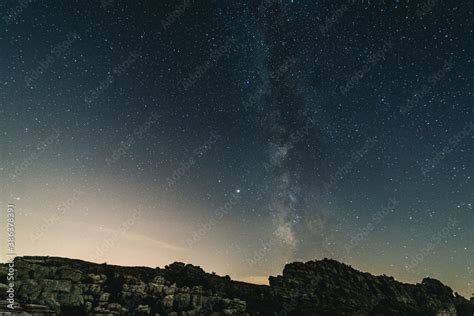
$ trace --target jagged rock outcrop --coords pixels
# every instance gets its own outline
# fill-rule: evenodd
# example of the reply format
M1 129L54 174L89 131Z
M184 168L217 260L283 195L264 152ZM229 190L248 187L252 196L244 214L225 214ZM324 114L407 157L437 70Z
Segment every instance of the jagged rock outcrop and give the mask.
M53 257L20 257L15 260L16 277L15 290L16 309L35 315L167 315L174 316L213 315L374 315L473 315L474 303L454 294L451 289L435 279L424 279L419 285L404 284L386 276L375 276L357 270L333 260L312 261L305 263L296 262L286 265L281 276L270 277L270 286L250 284L231 280L228 276L223 277L205 272L199 267L181 263L174 263L164 268L128 267L89 263L84 261ZM0 283L0 311L8 311L5 293L8 285ZM5 280L8 270L7 265L0 265L0 280Z
M300 314L311 314L313 310L318 310L320 315L457 315L456 307L452 290L437 280L426 278L419 284L414 285L398 282L392 277L384 276L376 276L358 271L348 266L333 260L325 259L321 261L312 261L305 263L297 262L286 265L282 276L270 277L270 286L275 291L275 295L281 299L286 305L288 310L293 310Z

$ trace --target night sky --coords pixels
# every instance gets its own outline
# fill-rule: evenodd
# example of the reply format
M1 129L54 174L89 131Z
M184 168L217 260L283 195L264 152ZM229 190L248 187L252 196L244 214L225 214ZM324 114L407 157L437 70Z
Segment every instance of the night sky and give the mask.
M295 0L174 2L158 1L8 1L1 1L0 58L0 199L3 209L14 202L17 215L17 254L22 255L54 255L115 264L160 266L181 260L236 279L260 283L281 272L285 262L330 257L374 274L388 274L403 282L418 282L427 275L438 279L467 296L474 292L474 186L473 43L474 5L469 1L309 1Z

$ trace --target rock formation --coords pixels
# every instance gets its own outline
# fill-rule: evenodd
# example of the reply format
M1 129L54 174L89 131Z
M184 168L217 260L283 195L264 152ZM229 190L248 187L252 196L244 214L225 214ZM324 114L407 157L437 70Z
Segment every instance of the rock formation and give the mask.
M166 315L174 316L209 315L414 315L474 315L474 300L468 301L437 280L427 278L417 285L401 283L388 276L376 276L358 271L336 261L327 259L303 263L297 262L286 265L281 276L270 277L270 286L250 284L231 280L228 276L223 277L205 272L199 267L182 263L174 263L164 268L128 267L91 263L79 260L53 257L17 257L15 261L16 278L15 287L16 311L23 311L24 315ZM7 284L0 283L0 314L11 311L7 306L6 296ZM0 267L1 280L6 280L8 266L3 263Z

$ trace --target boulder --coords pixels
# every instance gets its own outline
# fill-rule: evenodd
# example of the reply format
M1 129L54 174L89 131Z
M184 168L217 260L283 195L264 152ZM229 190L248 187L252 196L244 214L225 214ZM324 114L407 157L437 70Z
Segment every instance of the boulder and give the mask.
M172 310L174 303L174 296L172 295L168 295L163 298L163 302L162 303L165 310Z
M191 299L191 297L189 293L179 293L175 295L175 299L176 305L179 310L183 310L187 308L189 306Z
M99 284L103 284L107 279L106 275L102 274L95 274L91 273L86 276L85 283Z
M150 306L146 305L138 305L138 306L135 311L135 314L142 314L149 315L151 311L151 310Z
M78 282L82 277L82 271L74 269L66 268L61 268L56 271L57 277L58 279L65 280L69 280L73 282Z

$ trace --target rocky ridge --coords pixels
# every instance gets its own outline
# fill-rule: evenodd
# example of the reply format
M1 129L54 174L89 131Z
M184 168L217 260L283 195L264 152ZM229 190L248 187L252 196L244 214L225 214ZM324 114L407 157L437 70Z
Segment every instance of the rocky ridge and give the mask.
M303 263L297 262L287 264L280 276L270 278L270 286L233 281L229 278L207 273L199 267L182 263L174 263L164 268L126 267L94 263L58 257L16 257L15 262L16 277L15 288L16 310L28 315L159 315L179 316L206 315L429 315L474 315L474 299L468 301L437 280L427 278L417 285L401 283L388 276L376 276L358 271L344 264L328 259ZM0 289L0 313L12 311L7 308L6 281L8 266L1 263L0 268Z

